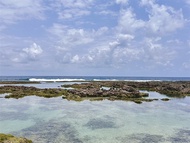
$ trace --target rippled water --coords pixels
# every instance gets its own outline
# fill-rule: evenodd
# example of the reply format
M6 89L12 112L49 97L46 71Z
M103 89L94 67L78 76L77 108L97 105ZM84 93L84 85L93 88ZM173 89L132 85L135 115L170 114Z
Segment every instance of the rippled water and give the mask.
M26 97L20 99L8 99L0 98L0 133L8 133L29 138L35 143L103 143L171 143L190 143L190 97L179 99L172 98L170 101L165 102L160 100L141 104L137 104L132 102L118 101L110 101L106 100L102 101L85 101L79 102L63 100L61 97L48 99L34 96ZM151 97L166 97L155 92L150 92Z

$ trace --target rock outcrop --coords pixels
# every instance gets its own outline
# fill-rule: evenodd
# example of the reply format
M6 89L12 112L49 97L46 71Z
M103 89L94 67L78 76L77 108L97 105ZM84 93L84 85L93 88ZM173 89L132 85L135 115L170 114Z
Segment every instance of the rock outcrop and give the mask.
M148 93L140 92L140 90L142 90L155 91L166 95L170 97L182 97L189 96L190 94L190 82L188 81L169 82L165 81L161 82L160 81L142 82L137 82L117 81L104 81L100 82L88 82L76 84L67 85L63 85L66 89L57 88L50 89L52 88L41 89L34 87L18 86L14 86L10 85L0 86L0 94L3 93L10 93L4 97L7 98L21 98L25 96L36 95L36 96L45 97L49 98L52 97L62 96L62 98L69 100L81 101L86 99L93 100L102 100L106 99L111 100L122 100L133 101L137 103L141 103L144 101L149 102L158 99L152 99L142 98L148 96ZM169 99L163 99L163 101L167 101ZM72 89L68 89L66 88L71 87Z
M12 135L8 134L4 134L0 133L0 143L32 143L32 141L25 138L20 137L16 137Z

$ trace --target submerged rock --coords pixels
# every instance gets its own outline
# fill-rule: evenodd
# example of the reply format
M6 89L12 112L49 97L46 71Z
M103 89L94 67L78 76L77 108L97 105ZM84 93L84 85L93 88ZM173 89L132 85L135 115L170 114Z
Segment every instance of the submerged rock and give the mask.
M84 125L85 126L93 130L98 129L112 128L116 128L116 126L114 122L112 121L107 120L103 119L92 119L88 121L89 122Z
M137 143L135 142L142 143L160 143L164 141L165 141L164 137L160 135L145 134L134 134L130 135L127 139L124 140L128 140L130 142L134 142Z

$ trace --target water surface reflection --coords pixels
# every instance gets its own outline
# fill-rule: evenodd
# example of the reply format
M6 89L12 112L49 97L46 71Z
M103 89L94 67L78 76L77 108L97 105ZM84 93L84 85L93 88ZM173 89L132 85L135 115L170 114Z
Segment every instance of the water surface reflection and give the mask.
M106 100L100 101L90 101L86 100L81 102L70 101L64 100L60 97L48 99L34 96L29 97L25 97L21 99L8 99L0 98L0 132L5 133L9 133L20 136L26 137L34 141L34 143L42 143L47 142L56 143L60 142L69 143L92 143L96 142L101 143L120 143L131 142L135 143L156 142L163 142L183 143L190 142L190 125L189 127L190 119L190 96L183 99L178 99L172 98L170 101L166 102L160 100L141 104L137 104L133 102L117 101L110 101ZM154 92L150 92L152 97L157 97L160 95Z

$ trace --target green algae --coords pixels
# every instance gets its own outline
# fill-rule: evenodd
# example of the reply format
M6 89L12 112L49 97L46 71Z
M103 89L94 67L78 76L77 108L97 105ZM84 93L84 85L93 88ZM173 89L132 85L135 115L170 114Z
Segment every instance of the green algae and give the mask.
M11 93L7 95L6 94L5 98L16 98L16 99L25 97L26 96L36 95L36 96L48 98L62 96L63 99L78 101L89 100L94 101L107 99L112 101L117 100L131 101L140 104L144 102L150 102L159 99L146 99L143 97L149 97L148 93L144 93L139 91L140 90L155 91L159 93L164 94L169 97L172 97L183 98L190 95L190 82L161 82L157 81L145 82L138 82L116 81L107 81L97 82L94 81L90 82L85 82L77 84L77 83L69 85L70 84L62 85L62 87L67 88L72 88L72 89L50 88L40 89L35 87L29 86L31 87L21 86L8 86L8 85L0 87L0 94L7 93ZM103 87L109 87L108 89L104 89ZM163 101L168 101L168 99L163 99Z
M66 90L60 89L40 89L33 87L17 86L1 86L0 89L0 94L3 93L10 93L10 94L5 96L5 98L16 98L16 99L25 97L26 96L36 95L36 96L49 98L53 97L57 97L62 95L66 93Z
M16 137L12 135L8 134L4 134L0 133L0 142L3 143L32 143L32 141L25 138L20 137Z

